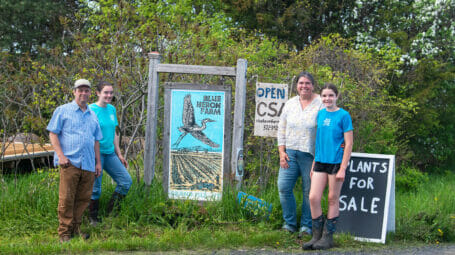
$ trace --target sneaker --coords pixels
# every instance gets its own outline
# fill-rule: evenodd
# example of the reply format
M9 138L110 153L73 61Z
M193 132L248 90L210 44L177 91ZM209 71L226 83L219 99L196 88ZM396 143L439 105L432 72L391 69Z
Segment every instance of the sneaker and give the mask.
M100 223L100 220L98 218L92 217L89 216L89 222L92 227L97 227L98 223Z
M308 236L306 235L311 236L312 234L312 230L309 228L305 226L302 226L299 230L298 238L300 239L304 236Z
M282 230L286 231L290 233L295 233L296 231L297 230L293 227L285 224L282 226Z

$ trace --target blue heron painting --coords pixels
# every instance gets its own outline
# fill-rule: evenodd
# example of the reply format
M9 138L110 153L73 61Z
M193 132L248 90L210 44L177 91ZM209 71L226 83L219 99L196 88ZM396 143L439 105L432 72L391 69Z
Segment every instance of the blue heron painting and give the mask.
M208 122L214 122L216 121L209 118L205 118L201 121L201 125L198 125L195 120L195 116L194 109L193 105L191 101L191 95L187 94L184 99L183 109L182 116L182 120L183 126L180 126L178 129L181 133L177 140L173 145L173 146L177 147L178 145L187 134L189 134L201 142L213 148L218 148L220 144L217 144L208 138L203 132L206 128Z

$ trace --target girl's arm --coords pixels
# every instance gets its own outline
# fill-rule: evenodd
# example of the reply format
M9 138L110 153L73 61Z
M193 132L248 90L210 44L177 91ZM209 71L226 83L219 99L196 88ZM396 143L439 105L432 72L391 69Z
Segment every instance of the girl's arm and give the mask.
M95 164L96 162L95 169L95 177L99 177L101 173L102 169L100 154L100 144L98 140L96 140L94 145L95 157Z
M340 167L340 169L336 175L336 180L342 182L344 181L345 177L345 172L349 162L351 156L353 144L353 131L351 130L349 131L344 133L344 141L345 145L344 150L342 161Z

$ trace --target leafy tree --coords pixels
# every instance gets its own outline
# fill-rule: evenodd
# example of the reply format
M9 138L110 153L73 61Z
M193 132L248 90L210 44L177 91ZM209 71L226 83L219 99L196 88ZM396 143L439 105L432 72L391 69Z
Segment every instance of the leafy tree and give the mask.
M413 52L411 40L399 40L391 33L374 41L367 40L355 31L359 27L344 32L357 35L352 39L344 39L338 34L322 35L330 30L328 22L308 40L299 46L305 49L298 51L276 35L270 36L265 33L252 33L250 29L245 29L222 10L229 3L181 0L163 1L128 1L101 0L91 1L75 15L75 24L86 24L82 28L67 26L66 30L75 40L70 43L71 52L59 46L43 48L47 58L34 58L27 54L20 54L20 59L11 52L3 51L0 56L0 64L6 68L0 69L0 103L3 110L0 114L2 136L27 131L46 136L45 126L56 106L71 100L71 84L79 77L89 78L94 84L101 80L111 81L116 87L117 94L114 103L118 109L121 134L129 137L123 144L126 151L132 151L135 143L140 143L145 135L145 108L147 85L148 51L160 51L163 63L203 65L234 66L238 58L248 59L247 103L245 126L245 143L246 167L254 177L261 176L261 183L268 184L267 177L276 174L277 153L274 139L253 137L255 84L257 80L268 82L293 83L293 76L303 70L308 70L315 74L319 83L332 82L340 86L343 98L340 102L353 115L355 130L355 151L396 154L399 160L427 166L432 163L449 162L455 152L453 140L454 85L453 66L445 54L425 55L429 58L424 61L421 53ZM161 82L185 82L234 85L233 79L206 75L160 74ZM378 34L387 26L383 17L374 17L375 23L371 36ZM407 34L414 30L400 30L404 25L399 24L400 18L390 17L398 34ZM265 2L245 2L237 8L248 6L267 6ZM349 21L350 14L344 13L340 24ZM264 148L273 148L265 155ZM415 30L415 38L422 30ZM357 22L369 22L367 18ZM304 4L300 0L294 4Z
M370 1L362 0L357 1L352 13L346 20L346 27L347 31L350 36L355 36L358 43L363 44L367 44L374 48L380 48L384 45L392 43L396 45L402 49L405 61L415 62L416 60L430 57L443 61L448 61L454 63L455 49L455 11L455 0L449 0L440 1L430 0L390 0Z
M453 134L455 130L453 126L455 105L450 96L454 94L455 58L455 1L451 0L440 1L426 0L421 1L409 0L404 1L388 0L380 1L357 1L353 14L349 19L348 33L355 37L358 47L367 47L381 55L399 57L401 63L388 73L390 84L388 88L390 95L403 99L411 99L416 105L410 116L405 117L400 127L400 141L409 145L402 153L410 163L418 166L422 169L431 169L452 164L455 156L455 150ZM392 54L386 50L392 46L399 49L398 54ZM395 118L404 118L401 114Z
M31 53L36 54L40 47L54 48L57 45L62 45L68 47L70 36L65 33L64 24L68 24L75 18L75 14L82 4L76 0L55 0L51 1L45 0L23 0L19 1L13 0L2 0L0 3L0 49L4 51L8 51L12 53Z
M408 150L410 163L425 171L433 171L439 168L450 166L454 163L453 159L455 156L455 128L453 124L455 121L455 104L453 100L455 93L455 67L449 63L442 63L436 60L427 59L423 59L418 61L414 66L400 77L395 79L393 93L401 98L407 98L415 102L416 106L409 116L405 118L400 129L403 134L397 138L410 144ZM403 86L399 86L400 82Z
M273 36L296 47L300 50L322 36L331 33L338 33L342 34L344 30L344 24L343 20L353 9L355 1L351 0L338 1L336 0L320 1L314 0L295 0L291 1L287 0L271 1L259 0L261 1L241 0L223 0L225 12L236 21L240 27L246 28L250 31L258 31L269 36Z

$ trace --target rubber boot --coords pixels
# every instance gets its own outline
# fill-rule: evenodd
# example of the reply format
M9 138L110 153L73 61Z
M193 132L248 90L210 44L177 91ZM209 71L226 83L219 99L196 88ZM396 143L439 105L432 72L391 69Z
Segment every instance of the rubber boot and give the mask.
M89 216L90 224L95 227L97 226L97 225L100 221L98 217L99 205L99 200L91 200L89 207Z
M125 195L119 194L121 193L114 192L108 204L107 209L107 214L109 215L114 209L119 210L120 208L120 201L124 199Z
M309 250L313 249L313 245L319 240L321 239L322 235L323 228L324 224L324 216L322 215L315 219L312 219L312 239L309 241L303 244L302 247L305 250Z
M328 249L333 247L334 246L333 237L333 233L335 232L336 228L336 224L338 217L336 217L332 219L327 219L324 225L324 228L322 236L320 240L316 242L313 246L313 249Z

